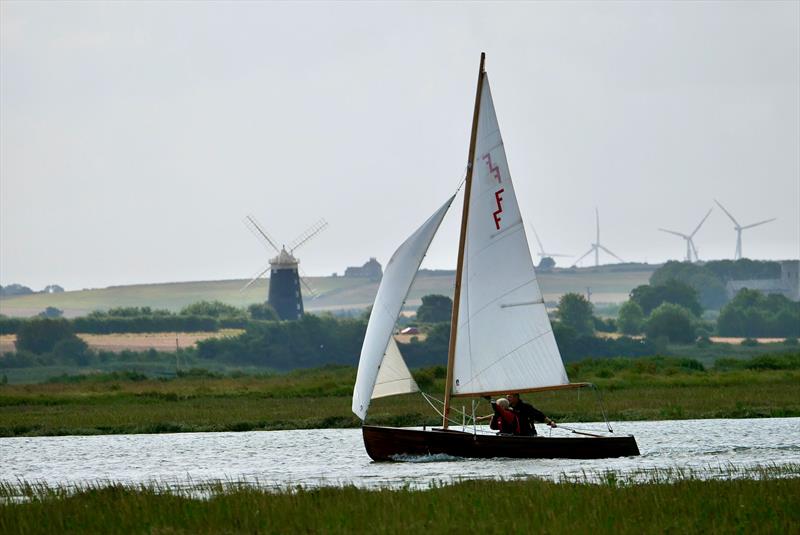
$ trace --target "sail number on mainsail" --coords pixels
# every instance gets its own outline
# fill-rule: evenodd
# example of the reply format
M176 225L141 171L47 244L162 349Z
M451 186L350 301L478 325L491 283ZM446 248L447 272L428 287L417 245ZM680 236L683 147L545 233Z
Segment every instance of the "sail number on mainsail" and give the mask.
M503 211L502 202L503 199L501 195L505 191L502 187L494 193L497 206L497 210L493 212L493 217L497 231L500 230L500 223L501 219L500 215ZM490 152L482 156L482 158L486 163L491 174L493 174L499 184L502 184L502 180L499 166L493 164Z

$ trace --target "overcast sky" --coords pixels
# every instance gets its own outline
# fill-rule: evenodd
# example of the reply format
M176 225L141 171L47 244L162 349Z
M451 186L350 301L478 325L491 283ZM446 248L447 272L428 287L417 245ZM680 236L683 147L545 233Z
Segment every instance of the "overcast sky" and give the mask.
M441 3L4 2L0 12L0 284L20 283L39 289L54 282L70 289L150 282L247 278L264 266L270 255L242 224L243 216L253 214L278 241L288 243L321 217L331 226L297 253L307 275L330 275L375 256L384 265L396 247L455 190L464 174L479 55L484 50L496 108L521 209L551 251L581 255L594 241L594 207L600 209L601 243L626 260L655 262L684 257L684 241L656 230L659 226L689 233L718 198L743 225L773 217L779 220L744 232L743 253L750 258L798 258L800 254L800 2ZM735 246L734 226L717 207L695 238L701 259L732 258ZM423 263L428 268L454 269L460 196Z

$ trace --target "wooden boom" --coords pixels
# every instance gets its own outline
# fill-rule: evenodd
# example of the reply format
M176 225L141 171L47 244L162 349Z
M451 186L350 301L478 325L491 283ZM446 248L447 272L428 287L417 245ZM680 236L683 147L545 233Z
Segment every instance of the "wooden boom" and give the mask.
M494 391L475 393L453 394L453 397L476 397L491 396L504 395L512 393L526 393L572 389L590 387L594 384L582 382L583 383L571 383L560 385L556 385L540 387L532 387L527 389Z

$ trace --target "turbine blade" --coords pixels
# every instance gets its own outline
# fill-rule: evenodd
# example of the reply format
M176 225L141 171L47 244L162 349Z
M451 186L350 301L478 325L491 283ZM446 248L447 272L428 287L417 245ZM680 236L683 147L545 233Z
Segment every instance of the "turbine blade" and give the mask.
M263 243L267 244L273 248L276 252L280 252L280 250L277 246L274 241L252 215L247 215L244 221L250 231Z
M621 262L626 262L607 248L601 245L598 245L598 247Z
M270 265L267 265L267 267L254 276L254 277L238 291L242 292L244 291L248 288L270 269Z
M534 234L536 240L539 246L539 252L540 256L547 256L545 252L541 241L532 223L530 223L530 226Z
M596 246L592 246L588 251L574 262L573 265L574 266L584 258L596 250Z
M713 211L713 206L707 213L705 216L690 235L690 237L693 237L698 231L709 216L712 211Z
M751 228L770 222L774 221L778 218L770 218L772 219L765 220L755 223L741 227L743 229L742 230Z
M733 216L729 213L721 203L715 199L714 200L715 202L725 213L734 223L738 228L740 226Z
M542 252L541 254L542 256L551 257L570 257L575 256L570 254L552 253Z
M691 237L684 234L680 233L679 232L661 228L658 228L658 230L663 232L672 234L678 236L679 236L685 239L689 239Z

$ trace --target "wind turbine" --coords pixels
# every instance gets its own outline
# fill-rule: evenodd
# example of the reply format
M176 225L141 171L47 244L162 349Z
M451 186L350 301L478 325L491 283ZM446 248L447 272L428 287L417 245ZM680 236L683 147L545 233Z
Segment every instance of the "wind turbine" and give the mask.
M686 240L686 256L685 260L688 262L692 262L692 256L694 256L694 263L699 261L698 253L693 241L693 237L699 230L705 221L713 210L712 207L691 234L687 235L679 232L661 228L657 229L663 232L679 236Z
M593 252L595 253L595 267L599 266L599 250L601 249L618 260L624 263L624 260L619 257L607 248L600 244L599 215L598 209L596 207L596 240L588 251L574 262L573 267L584 258Z
M545 252L541 241L533 225L531 223L530 226L533 232L539 247L539 251L537 254L540 258L549 257L569 257L573 255L554 253Z
M738 260L742 258L742 231L751 228L776 220L778 218L772 218L755 223L743 226L740 225L730 213L724 207L720 202L715 199L715 203L721 208L734 224L734 228L737 233L737 239L734 260Z

